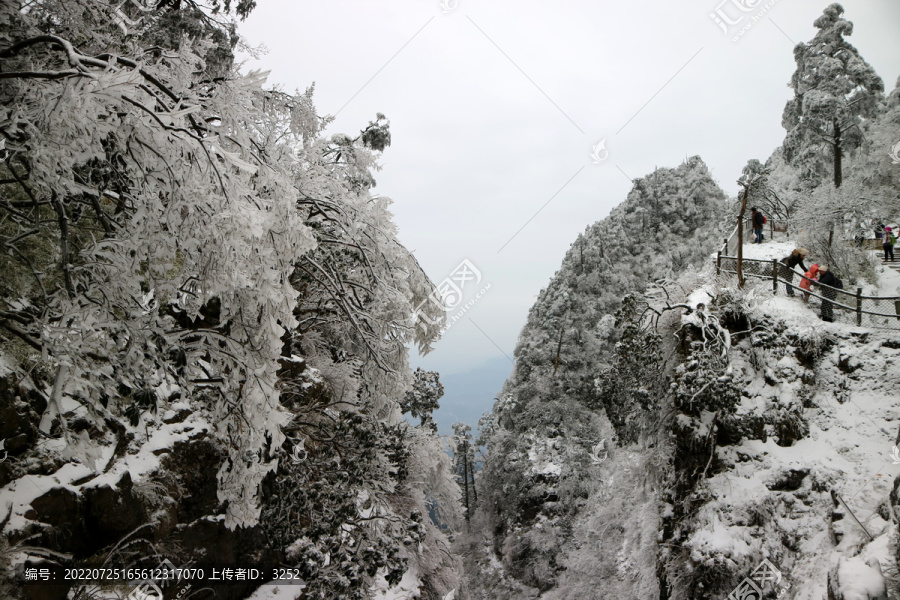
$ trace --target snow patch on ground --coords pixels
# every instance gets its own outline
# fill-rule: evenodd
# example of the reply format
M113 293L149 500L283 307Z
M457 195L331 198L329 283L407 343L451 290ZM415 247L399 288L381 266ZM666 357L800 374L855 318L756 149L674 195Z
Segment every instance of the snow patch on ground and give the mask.
M419 590L421 583L420 579L410 568L403 576L400 582L394 587L390 586L381 573L378 574L375 584L370 591L374 600L412 600L420 598L420 594Z
M782 241L765 242L762 244L744 244L742 253L744 258L758 260L779 260L789 255L798 247L792 240Z
M900 296L900 271L884 265L878 265L876 269L879 279L873 295L884 296L889 297ZM864 289L865 294L871 293Z

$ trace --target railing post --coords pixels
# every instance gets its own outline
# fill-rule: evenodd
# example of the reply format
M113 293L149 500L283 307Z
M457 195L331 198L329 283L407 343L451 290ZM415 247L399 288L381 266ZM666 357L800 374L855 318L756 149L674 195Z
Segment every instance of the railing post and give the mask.
M773 294L777 294L778 272L778 263L777 259L773 259L772 264L773 262Z
M718 277L720 275L721 263L722 253L720 250L717 254L716 267L716 273Z
M862 300L861 296L862 292L862 288L858 286L856 296L856 304L857 322L857 326L861 326L862 318Z

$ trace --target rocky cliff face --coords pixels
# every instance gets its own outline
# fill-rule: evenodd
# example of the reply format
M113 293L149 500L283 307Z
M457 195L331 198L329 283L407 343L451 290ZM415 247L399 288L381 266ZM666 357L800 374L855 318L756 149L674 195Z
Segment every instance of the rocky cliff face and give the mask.
M472 568L501 575L484 580L484 597L516 598L544 594L549 598L609 597L627 590L614 582L623 577L632 583L627 591L641 597L658 597L656 559L662 472L667 462L658 441L649 454L633 444L651 434L652 416L659 413L667 386L664 375L674 343L644 321L645 301L629 293L706 261L720 235L724 196L699 158L694 157L675 169L662 169L638 181L625 202L575 241L559 269L532 309L516 350L517 368L481 429L490 453L481 479L485 504L481 517L492 533L488 541L497 562L488 561Z
M5 507L4 527L8 525L4 554L14 559L26 551L33 556L27 564L40 564L39 557L95 565L134 565L155 566L165 557L177 565L196 563L237 564L244 566L279 563L285 559L268 543L261 526L229 530L222 519L216 476L226 455L208 434L208 423L184 406L178 406L161 416L160 428L141 446L125 443L115 448L119 455L113 457L105 472L93 472L84 465L49 462L35 465L33 460L18 460L36 439L37 415L22 398L28 394L26 387L11 387L7 379L0 400L4 416L1 435L26 443L8 445L12 460L4 461L0 469L11 503ZM68 585L17 588L7 587L3 596L42 599L64 598L73 591ZM238 599L247 597L255 586L231 584L212 588L218 598Z
M533 309L517 350L518 367L482 428L489 453L482 476L480 533L471 542L474 597L564 599L589 598L720 599L741 586L761 587L765 597L841 600L887 598L897 594L897 468L891 456L900 417L900 330L876 330L820 321L814 307L772 292L770 282L750 283L738 290L735 281L717 278L708 253L700 269L686 269L639 294L627 295L628 288L590 289L582 280L579 240ZM613 262L639 270L639 263L620 253ZM602 314L603 305L617 307L615 315Z

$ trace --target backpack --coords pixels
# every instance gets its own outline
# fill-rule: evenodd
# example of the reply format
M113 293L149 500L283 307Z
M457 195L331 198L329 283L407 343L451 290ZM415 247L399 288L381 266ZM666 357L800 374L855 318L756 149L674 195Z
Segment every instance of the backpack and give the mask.
M892 232L887 234L885 238L885 244L890 245L892 246L896 244L896 238L895 236Z
M763 217L763 224L767 224L767 218L764 214Z

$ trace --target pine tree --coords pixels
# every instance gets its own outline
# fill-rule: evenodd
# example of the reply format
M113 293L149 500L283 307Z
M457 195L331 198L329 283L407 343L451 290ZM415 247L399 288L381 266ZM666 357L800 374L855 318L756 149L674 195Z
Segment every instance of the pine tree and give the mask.
M814 187L830 173L834 187L840 187L843 180L843 157L860 147L863 141L862 122L876 115L884 89L883 82L854 46L844 39L854 31L852 23L843 18L844 9L839 3L832 3L814 23L818 31L810 42L798 44L793 51L797 67L789 84L796 96L785 105L782 124L788 133L783 146L786 162L800 169L801 175L807 186ZM830 166L825 160L830 155Z
M477 493L475 489L474 449L472 439L471 426L463 423L453 423L452 428L453 432L452 437L454 456L455 470L459 483L462 488L464 512L467 522L471 517L477 498Z
M421 420L421 427L437 432L437 426L433 419L433 411L440 408L438 401L444 395L444 388L439 379L439 373L432 371L426 371L418 367L414 373L414 381L412 386L406 394L400 404L401 411Z

